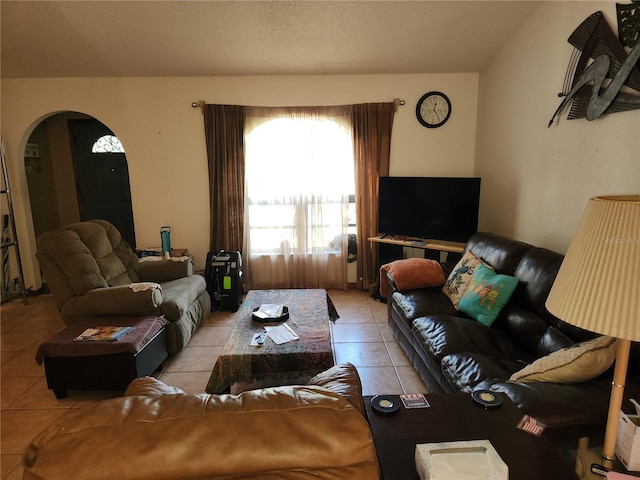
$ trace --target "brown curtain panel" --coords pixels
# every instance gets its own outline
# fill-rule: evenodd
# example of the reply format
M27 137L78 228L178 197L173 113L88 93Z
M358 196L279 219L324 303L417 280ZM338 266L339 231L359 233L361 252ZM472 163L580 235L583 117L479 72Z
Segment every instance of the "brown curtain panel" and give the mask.
M242 251L243 245L244 211L244 181L245 171L244 148L244 133L245 111L243 106L204 104L203 108L207 154L209 173L211 221L210 230L210 250Z
M357 227L358 270L358 286L372 293L378 288L377 246L373 246L367 239L378 233L378 180L380 176L388 176L390 160L390 146L393 120L396 108L394 102L384 103L358 104L353 106L353 133L355 160Z

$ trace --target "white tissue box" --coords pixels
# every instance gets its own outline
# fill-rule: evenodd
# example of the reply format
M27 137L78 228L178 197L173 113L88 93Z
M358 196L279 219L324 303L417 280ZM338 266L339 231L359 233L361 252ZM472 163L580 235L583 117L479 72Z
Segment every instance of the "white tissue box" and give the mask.
M620 414L616 442L615 453L627 470L634 471L640 470L640 416L636 415L628 415L621 411Z
M508 480L508 467L502 460L488 439L468 441L448 442L421 444L416 445L415 456L416 470L421 480Z

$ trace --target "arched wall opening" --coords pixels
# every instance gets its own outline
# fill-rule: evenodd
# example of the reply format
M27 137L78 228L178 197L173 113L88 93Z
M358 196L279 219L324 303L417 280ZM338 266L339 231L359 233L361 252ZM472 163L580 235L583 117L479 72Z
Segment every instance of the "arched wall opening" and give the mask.
M135 249L135 239L126 153L114 152L91 153L91 145L106 132L112 132L108 127L92 116L79 112L65 111L52 113L36 120L25 134L24 155L24 167L29 200L34 239L43 233L68 224L94 218L103 218L115 224L121 223L122 211L127 219L128 227L116 226L130 232L124 237ZM111 176L124 177L121 188L113 188ZM92 130L80 129L73 126L92 126Z

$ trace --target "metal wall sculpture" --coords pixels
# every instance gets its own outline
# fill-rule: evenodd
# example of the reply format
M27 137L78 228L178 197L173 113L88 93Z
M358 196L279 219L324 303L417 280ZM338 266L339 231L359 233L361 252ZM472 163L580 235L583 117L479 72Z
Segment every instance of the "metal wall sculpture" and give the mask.
M574 50L566 74L562 92L558 96L565 97L553 115L548 126L552 125L556 117L561 114L567 105L572 104L567 119L585 118L592 121L605 113L614 113L636 109L640 109L640 1L625 5L616 4L618 27L618 38L613 32L600 12L593 13L577 27L568 39Z

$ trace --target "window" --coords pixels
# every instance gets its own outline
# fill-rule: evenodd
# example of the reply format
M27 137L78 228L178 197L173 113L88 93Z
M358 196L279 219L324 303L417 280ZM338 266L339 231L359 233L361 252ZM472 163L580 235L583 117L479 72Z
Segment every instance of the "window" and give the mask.
M96 141L92 147L92 153L125 153L124 149L120 141L116 136L110 135L104 135L96 140Z
M355 260L356 246L364 244L364 240L377 233L376 210L376 197L378 178L389 174L389 159L395 103L389 102L323 107L261 107L234 105L205 104L203 108L209 170L211 210L211 243L213 250L223 245L229 249L242 249L244 270L243 283L247 289L272 288L347 288L347 271L344 252L350 248L352 253L347 253L348 260ZM330 261L323 263L319 255L304 257L304 252L297 252L296 258L306 262L304 275L298 273L282 282L273 273L286 263L289 256L281 254L267 254L260 256L253 252L250 244L249 199L247 195L251 173L247 177L247 149L252 150L251 134L260 125L280 118L331 118L351 134L357 193L357 236L348 232L349 223L343 224L342 249L334 269L330 271L329 263L336 255L327 250L326 258ZM379 275L371 251L365 248L358 257L356 282L364 288L371 289L377 284ZM272 182L272 188L276 189L285 182L291 182L285 171L279 178L259 179L263 182ZM348 206L342 205L343 217L348 218ZM334 172L331 180L339 177L340 172ZM284 142L290 140L293 135L285 135ZM251 202L260 203L251 195ZM271 165L272 172L280 167ZM281 251L286 243L280 243ZM268 222L272 227L276 222Z
M318 275L338 285L338 278L346 279L347 247L348 233L355 233L355 189L353 144L351 131L341 117L298 114L278 115L247 122L245 141L245 185L246 197L245 232L255 289L262 279L265 284L287 287L289 281L298 287L315 285Z
M377 203L376 195L378 177L388 175L390 146L395 104L388 102L333 106L258 107L252 106L209 104L203 105L209 171L211 210L211 248L243 249L243 283L248 289L273 288L348 288L344 253L350 246L352 253L347 253L348 260L355 260L356 246L365 246L364 240L377 233L376 223ZM343 246L334 270L316 254L314 259L303 251L297 251L295 257L305 263L299 270L306 269L306 275L296 274L296 278L286 277L278 267L294 255L272 254L257 255L250 245L250 224L254 224L254 229L267 226L276 227L278 222L270 221L260 225L249 216L250 208L262 202L251 192L252 173L256 160L248 157L258 153L252 143L252 134L260 125L281 118L331 119L343 127L346 134L351 136L356 186L352 191L357 191L357 236L347 231L355 224L353 212L348 218L349 205L344 203L341 210L344 218L342 237L337 239ZM358 252L357 283L364 288L373 288L377 278L376 262L372 250L366 247ZM299 180L292 178L276 163L267 170L271 175L258 181L268 184L274 191ZM280 244L266 249L256 240L263 251L284 251L287 241L279 239ZM283 145L294 138L293 134L284 134L281 138ZM334 171L329 182L339 178L342 172ZM326 256L329 261L337 255L326 249ZM344 195L343 201L349 198L353 207L353 197ZM314 176L317 172L305 171L304 174ZM324 242L311 242L312 246ZM302 237L296 236L296 243ZM303 211L297 208L296 214ZM318 165L319 159L312 164Z
M355 228L355 193L352 134L338 123L329 119L278 118L259 125L247 136L246 149L246 182L251 252L258 254L270 254L291 252L310 253L314 251L335 252L342 248L338 240L345 230L344 219ZM351 200L351 208L344 212L344 206Z

